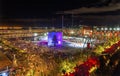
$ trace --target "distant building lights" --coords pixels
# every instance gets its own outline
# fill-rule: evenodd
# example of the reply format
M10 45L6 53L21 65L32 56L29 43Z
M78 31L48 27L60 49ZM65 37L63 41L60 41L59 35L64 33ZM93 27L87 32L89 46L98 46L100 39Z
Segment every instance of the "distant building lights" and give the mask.
M105 30L108 30L108 28L105 28Z
M34 36L38 36L38 34L36 33L34 33Z
M118 26L117 30L119 31L120 29Z
M47 33L44 33L44 36L47 36Z
M112 28L109 28L109 30L112 30Z
M116 28L113 29L116 30Z
M103 28L100 29L103 30Z
M99 30L99 28L96 29Z

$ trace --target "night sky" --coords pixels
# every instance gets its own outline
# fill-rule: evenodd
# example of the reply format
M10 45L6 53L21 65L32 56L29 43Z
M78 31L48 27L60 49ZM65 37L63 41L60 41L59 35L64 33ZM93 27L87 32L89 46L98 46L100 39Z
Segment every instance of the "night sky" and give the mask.
M92 26L94 23L103 23L103 25L105 20L108 23L112 22L112 21L118 24L119 23L118 21L120 18L120 0L0 0L0 19L8 19L7 21L9 22L13 20L10 19L12 19L18 22L19 23L27 21L28 22L38 22L42 21L44 25L45 22L43 21L47 21L48 23L55 24L55 22L59 21L58 23L62 22L61 21L61 17L63 14L65 18L63 19L67 21L67 19L69 19L68 22L71 22L71 12L75 12L73 13L75 17L74 16L74 21L76 20L78 24L82 23L83 21L83 25L85 23L90 24L91 22ZM30 20L23 20L25 19L32 19ZM72 23L67 23L69 24L71 24ZM105 15L105 19L104 17ZM50 22L49 20L50 18ZM32 20L33 19L35 20ZM79 20L81 21L78 21ZM101 22L102 21L104 22Z
M69 0L68 1L60 0L54 0L56 1L50 0L26 0L28 1L24 0L3 0L2 3L2 13L3 17L10 18L43 18L54 16L57 11L62 11L70 9L79 8L80 6L78 5L82 4L78 1L80 0L73 2L75 1L68 2Z
M118 0L2 0L1 4L2 6L1 11L3 19L4 18L43 18L52 17L56 16L56 12L61 11L63 11L75 9L85 7L91 8L92 7L100 7L107 6L111 3L116 3L120 1Z

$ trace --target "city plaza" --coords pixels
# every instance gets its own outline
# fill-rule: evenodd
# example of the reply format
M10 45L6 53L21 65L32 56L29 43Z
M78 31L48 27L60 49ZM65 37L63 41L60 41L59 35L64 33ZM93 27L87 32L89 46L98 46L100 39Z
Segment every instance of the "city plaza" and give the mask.
M116 53L117 51L119 55L120 47L120 27L95 27L89 27L89 26L77 28L64 28L60 29L54 28L44 28L40 27L35 28L31 27L27 28L21 27L7 27L2 26L4 27L0 27L0 37L1 35L0 42L0 48L1 50L0 54L1 58L4 58L4 61L0 62L1 66L0 65L1 75L3 76L7 76L8 74L11 76L73 76L77 75L82 76L90 76L88 75L95 76L102 76L109 75L109 76L113 74L112 70L113 70L117 67L119 63L119 59L117 59L118 57L114 60L112 58ZM63 45L57 46L56 41L56 37L58 40L58 36L55 37L55 39L53 35L51 40L55 42L51 42L52 46L49 45L49 33L50 33L54 32L61 32L62 43L58 41L58 45L60 43ZM104 72L103 67L106 68ZM105 73L103 75L102 71L103 72ZM102 59L103 61L100 60ZM104 66L102 65L105 64Z

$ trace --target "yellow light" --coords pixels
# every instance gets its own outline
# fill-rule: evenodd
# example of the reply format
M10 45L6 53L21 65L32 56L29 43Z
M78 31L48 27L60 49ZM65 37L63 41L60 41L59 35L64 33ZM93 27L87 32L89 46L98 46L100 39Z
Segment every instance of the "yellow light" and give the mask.
M73 34L74 34L74 31L72 29L70 33Z
M93 67L89 70L89 74L90 73L97 69L96 65L95 67Z

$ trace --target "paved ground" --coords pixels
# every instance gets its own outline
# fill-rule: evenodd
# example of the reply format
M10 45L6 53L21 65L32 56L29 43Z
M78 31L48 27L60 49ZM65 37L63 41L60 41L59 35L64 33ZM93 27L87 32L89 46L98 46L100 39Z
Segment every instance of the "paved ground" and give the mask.
M0 50L0 70L4 69L6 67L11 65L12 63Z

